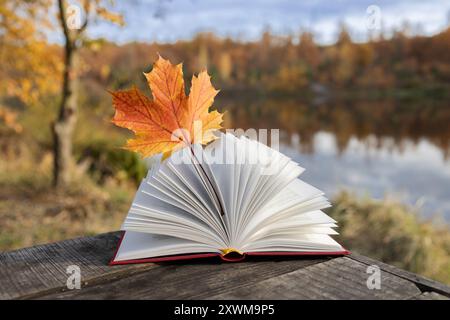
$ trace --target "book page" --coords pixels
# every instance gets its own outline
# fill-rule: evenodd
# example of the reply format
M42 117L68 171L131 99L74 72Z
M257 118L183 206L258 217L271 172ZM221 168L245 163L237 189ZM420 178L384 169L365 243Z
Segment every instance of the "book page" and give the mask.
M291 234L275 235L244 245L242 248L245 252L275 252L279 251L292 252L345 252L344 248L327 234L316 234L312 233L308 234L296 233Z
M114 260L119 261L148 258L171 255L197 253L204 253L213 252L220 253L220 251L213 247L200 243L183 239L167 236L136 232L131 231L127 231L122 240L121 245Z
M169 162L161 164L158 172L153 172L141 183L127 217L122 225L123 230L138 231L148 233L162 234L203 242L209 245L213 245L217 248L227 247L228 241L228 236L222 222L218 217L217 212L211 213L216 209L210 205L210 198L205 191L202 184L192 171L188 164L173 165ZM184 177L190 177L189 181Z
M221 252L220 249L233 248L246 252L292 251L297 252L340 252L345 250L329 236L337 233L334 229L337 223L320 210L330 205L322 192L297 178L304 170L299 165L277 151L245 137L237 138L230 134L223 134L219 140L212 143L197 155L195 159L189 154L185 163L176 163L170 158L151 171L145 181L141 184L123 226L124 231L133 232L126 241L134 256L148 254L152 256L201 252ZM150 241L141 247L133 243L138 241ZM193 161L199 157L202 159L200 168ZM213 158L218 154L223 157L217 161ZM143 249L149 246L153 248Z

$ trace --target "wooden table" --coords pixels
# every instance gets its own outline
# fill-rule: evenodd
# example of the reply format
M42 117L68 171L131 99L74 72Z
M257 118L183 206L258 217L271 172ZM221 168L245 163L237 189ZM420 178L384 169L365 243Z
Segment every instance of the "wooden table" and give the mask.
M10 252L0 253L0 299L448 299L450 295L450 287L389 265L355 254L344 257L266 258L254 258L238 263L225 263L217 259L170 263L117 266L108 266L119 239L120 232L113 232L90 237L78 238L50 244L42 245ZM71 265L80 266L81 276L81 289L68 290L66 283L69 276L66 268ZM368 289L366 282L369 275L366 268L371 265L377 265L381 271L381 289Z

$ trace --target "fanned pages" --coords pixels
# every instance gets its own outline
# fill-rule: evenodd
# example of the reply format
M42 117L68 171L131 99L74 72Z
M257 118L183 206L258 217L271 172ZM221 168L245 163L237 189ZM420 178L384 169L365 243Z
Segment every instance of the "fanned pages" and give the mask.
M203 149L200 145L178 151L161 164L152 168L141 184L122 227L125 232L112 263L116 264L184 259L214 256L220 256L225 260L240 260L246 255L295 255L310 254L338 255L349 253L330 236L336 234L336 222L321 210L331 205L321 191L298 179L304 169L283 154L260 143L243 137L238 138L228 132Z

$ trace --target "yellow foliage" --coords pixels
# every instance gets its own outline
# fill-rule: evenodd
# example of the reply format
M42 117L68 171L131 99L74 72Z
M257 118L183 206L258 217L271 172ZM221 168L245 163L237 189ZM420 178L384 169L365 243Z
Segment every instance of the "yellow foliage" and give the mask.
M53 19L49 13L55 1L49 0L21 1L17 0L0 0L0 62L0 79L0 99L16 98L27 106L36 105L44 97L57 94L61 91L63 61L60 46L48 44L46 37L49 31L58 31L60 27L57 23L58 19ZM98 17L123 26L123 20L120 14L114 13L107 9L104 3L112 3L100 0L91 1L81 0L77 3L84 9L87 17L93 16L94 12ZM1 111L0 121L17 131L18 127L11 124L10 111L4 102Z

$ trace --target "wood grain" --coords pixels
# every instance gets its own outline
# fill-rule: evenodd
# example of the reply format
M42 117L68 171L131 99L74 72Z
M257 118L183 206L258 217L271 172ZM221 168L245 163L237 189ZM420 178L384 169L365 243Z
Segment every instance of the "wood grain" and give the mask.
M120 237L120 232L114 232L91 237L78 238L9 252L0 253L0 299L28 298L48 292L63 290L66 286L66 282L69 275L66 271L68 266L77 265L81 268L83 285L90 284L97 281L104 281L116 277L122 276L156 267L150 264L141 265L109 267L108 263L114 252Z
M381 285L380 289L369 289L366 284L369 274L366 273L366 265L355 261L346 257L342 257L296 270L292 272L262 281L231 291L211 297L214 299L246 299L251 297L251 299L405 299L420 294L420 290L413 283L395 276L389 273L381 272Z
M355 254L345 257L250 257L246 261L238 263L226 263L217 258L156 264L147 264L116 266L107 266L116 248L120 233L114 232L91 237L80 238L8 252L0 253L0 299L230 299L428 299L446 299L450 297L450 288L445 285L369 258ZM80 290L67 290L66 283L68 276L65 269L70 265L79 265L82 276L82 285ZM377 265L381 270L381 290L371 290L367 288L366 281L369 276L366 272L369 265Z
M169 263L161 263L159 268L155 268L144 273L82 289L58 294L52 294L41 298L47 299L66 299L71 298L104 299L206 299L221 293L235 290L241 287L299 269L309 265L315 264L328 260L324 258L314 259L309 258L299 259L272 260L267 258L252 258L242 263L236 263L222 262L218 259L211 259L203 261L197 261Z
M414 283L422 292L432 291L442 294L442 295L450 297L450 287L446 285L430 279L396 267L370 258L354 253L348 257L354 260L368 265L376 265L386 272L388 272L398 277L405 279Z
M435 292L424 292L419 295L412 298L414 300L450 300L450 298Z

